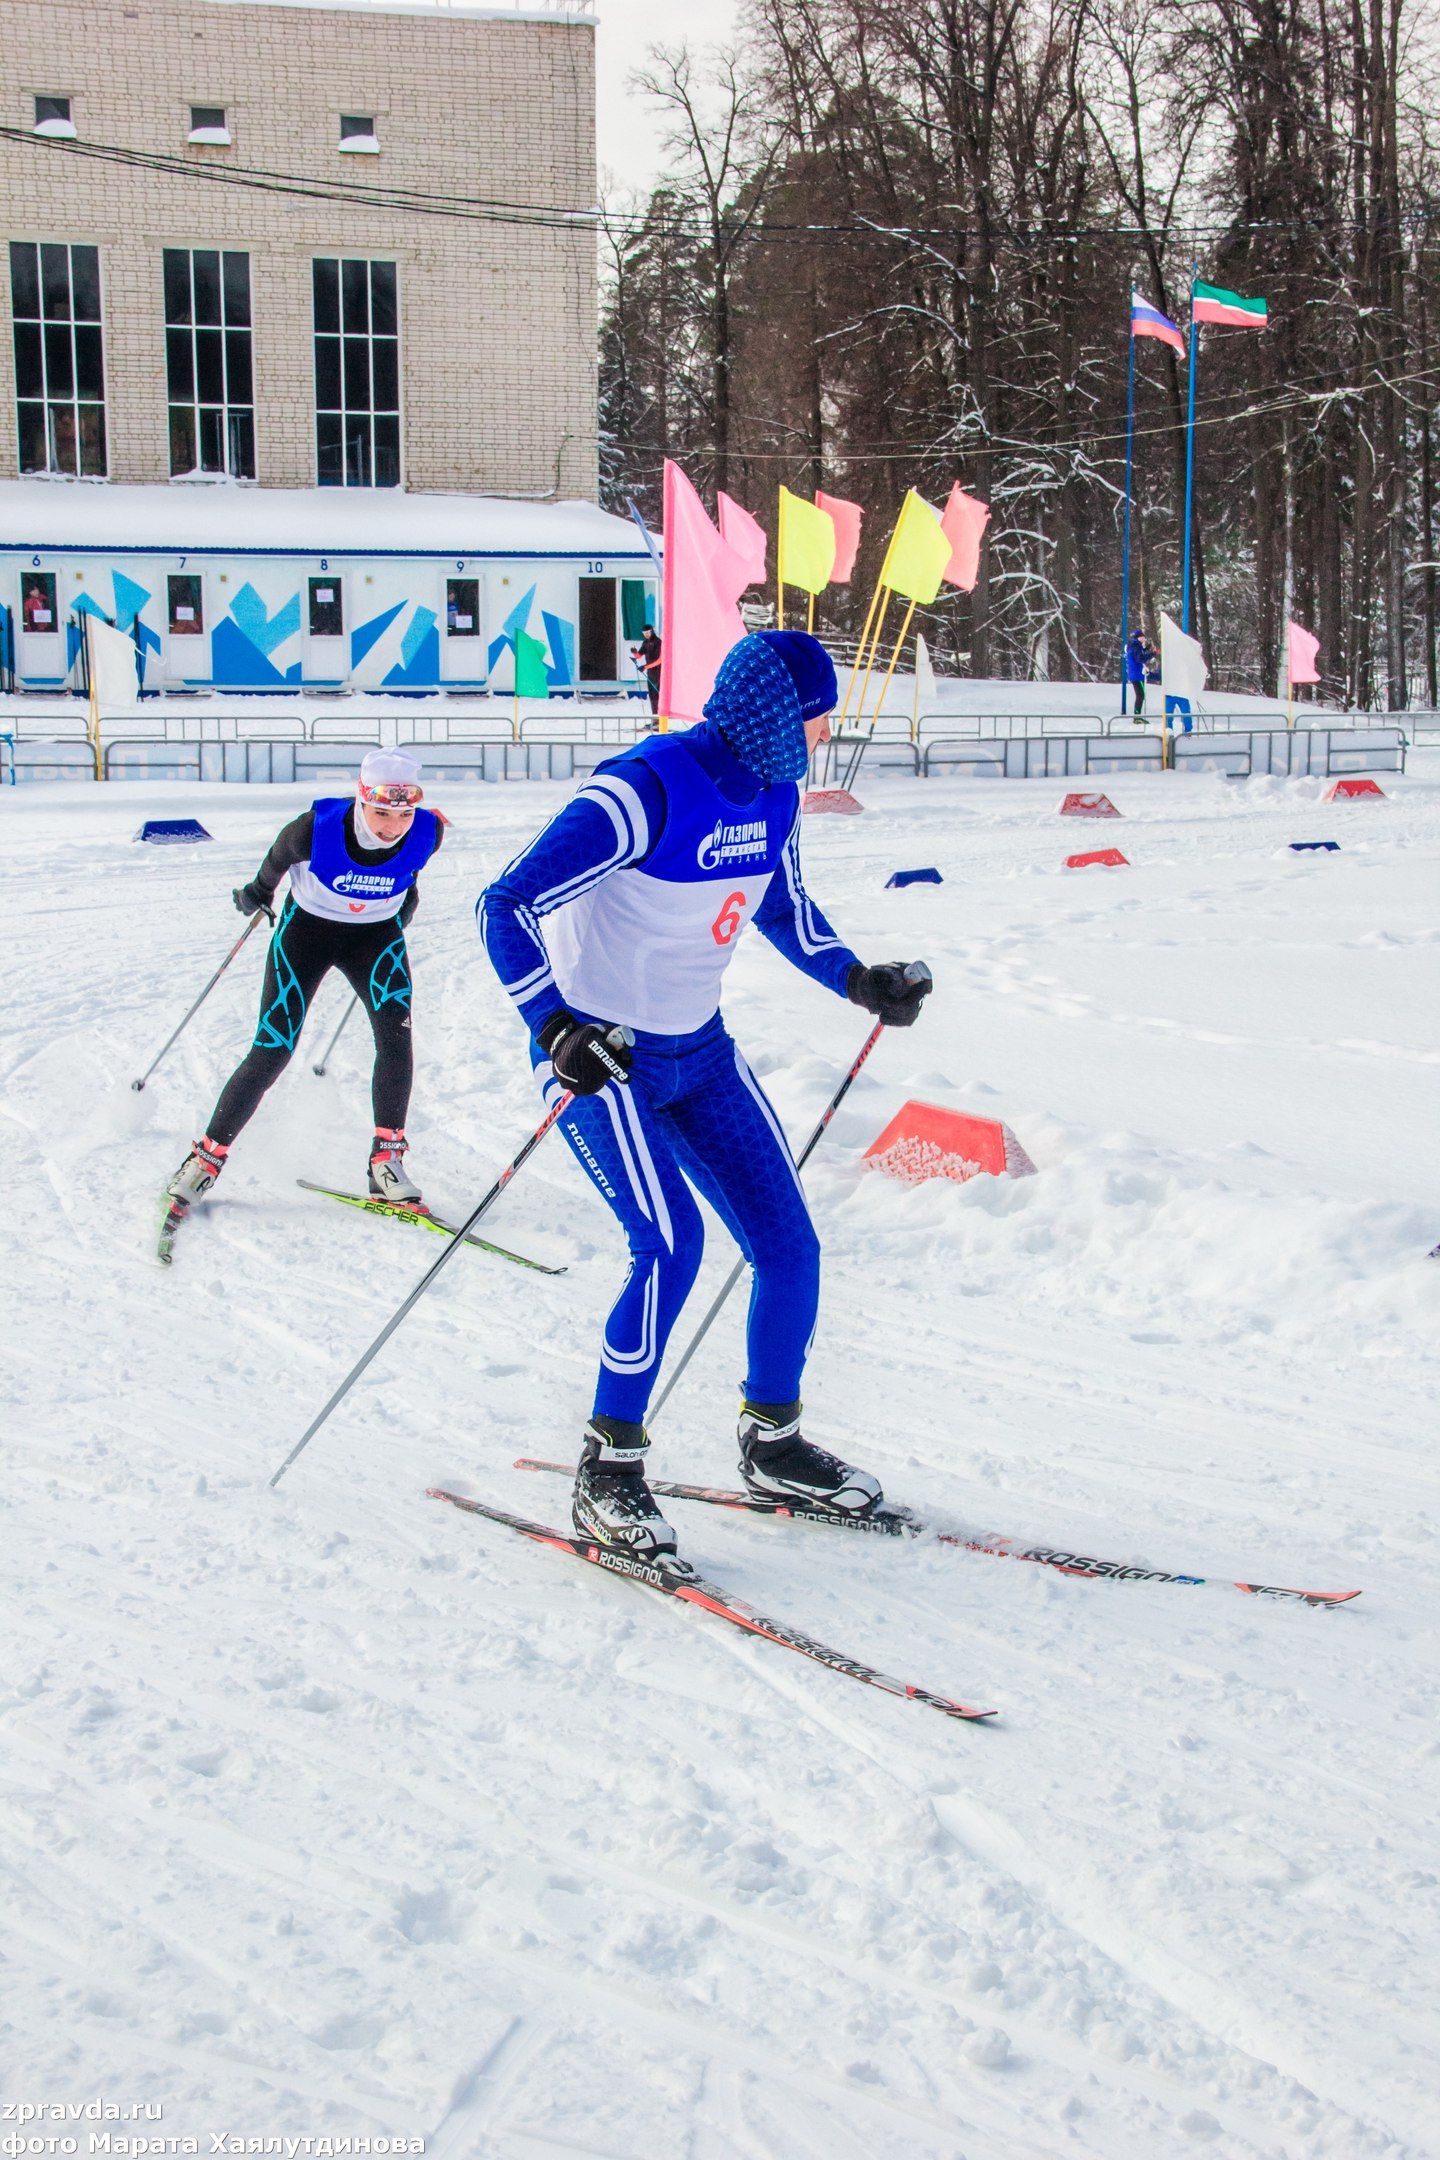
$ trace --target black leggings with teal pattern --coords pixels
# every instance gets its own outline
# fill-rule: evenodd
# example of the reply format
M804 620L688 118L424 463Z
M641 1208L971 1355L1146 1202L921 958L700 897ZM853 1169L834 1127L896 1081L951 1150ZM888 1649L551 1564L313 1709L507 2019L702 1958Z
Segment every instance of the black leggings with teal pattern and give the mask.
M336 922L310 914L288 900L269 946L255 1041L223 1089L207 1129L209 1137L227 1148L253 1115L262 1098L291 1061L316 988L333 967L360 997L370 1020L376 1050L371 1093L376 1128L404 1128L412 1085L411 984L404 932L395 918L365 923Z

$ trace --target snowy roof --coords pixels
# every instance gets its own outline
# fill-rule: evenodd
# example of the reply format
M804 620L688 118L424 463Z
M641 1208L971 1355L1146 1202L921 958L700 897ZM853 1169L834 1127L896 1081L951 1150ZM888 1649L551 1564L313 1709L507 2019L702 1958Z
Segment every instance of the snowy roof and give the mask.
M227 484L151 486L34 480L0 481L0 549L41 548L154 551L455 555L625 557L650 561L634 523L583 501L548 503L481 495L407 493L399 490L253 488Z
M365 13L380 12L414 16L432 15L501 22L584 23L594 28L593 0L528 0L514 0L513 6L472 4L470 0L211 0L211 4L255 5L260 4L327 8Z

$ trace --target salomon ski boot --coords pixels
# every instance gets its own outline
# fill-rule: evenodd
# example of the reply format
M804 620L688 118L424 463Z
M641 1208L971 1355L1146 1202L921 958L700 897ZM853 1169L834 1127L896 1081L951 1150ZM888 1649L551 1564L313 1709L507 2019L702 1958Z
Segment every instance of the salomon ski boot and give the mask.
M800 1431L801 1404L759 1405L744 1401L739 1424L740 1471L748 1491L759 1501L789 1502L848 1516L870 1516L884 1497L876 1477L851 1466L804 1439Z
M406 1174L403 1160L408 1144L403 1130L376 1129L368 1169L368 1185L371 1196L396 1206L419 1208L423 1205L421 1191Z
M166 1187L167 1195L187 1208L210 1190L223 1168L228 1155L228 1148L218 1144L207 1136L195 1142L191 1150Z
M598 1416L588 1424L572 1497L572 1519L578 1535L650 1563L678 1567L676 1534L659 1509L645 1477L644 1460L650 1442L641 1424Z

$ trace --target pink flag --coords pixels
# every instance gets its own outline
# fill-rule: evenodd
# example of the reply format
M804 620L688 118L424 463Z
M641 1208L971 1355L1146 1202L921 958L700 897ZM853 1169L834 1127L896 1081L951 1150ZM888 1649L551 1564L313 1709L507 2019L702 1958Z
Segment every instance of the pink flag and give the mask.
M856 503L833 497L816 490L815 505L831 517L836 531L836 555L830 582L834 584L848 584L852 574L858 548L863 514L862 507Z
M1319 646L1319 639L1291 620L1287 627L1288 651L1288 678L1291 684L1317 683L1321 680L1315 664Z
M717 532L693 486L673 461L665 460L663 502L663 642L659 712L664 716L683 721L698 721L724 655L747 633L736 603L750 580L750 564Z
M942 530L951 543L952 553L950 562L943 574L945 581L967 592L973 590L978 576L981 542L991 515L989 506L964 492L957 482L952 489L941 519Z
M764 584L766 577L766 560L767 542L764 530L755 517L721 490L717 495L718 519L721 534L727 544L745 563L749 572L747 584Z

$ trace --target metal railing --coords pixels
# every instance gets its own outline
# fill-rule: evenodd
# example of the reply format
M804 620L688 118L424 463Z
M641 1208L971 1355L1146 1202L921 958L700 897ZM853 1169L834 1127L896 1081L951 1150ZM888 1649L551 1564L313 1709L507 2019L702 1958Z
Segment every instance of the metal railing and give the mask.
M101 741L176 741L233 742L290 740L296 743L364 742L372 748L382 740L382 723L394 722L396 742L406 747L466 740L517 740L534 735L609 743L613 747L637 740L652 724L647 704L593 708L583 704L521 704L518 727L511 699L501 698L488 710L382 713L373 708L357 711L236 713L223 708L175 711L156 702L101 718ZM85 706L77 699L65 698L50 707L19 708L4 714L5 724L18 740L82 739L89 733Z

